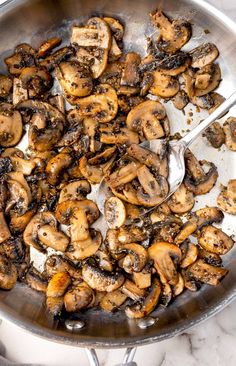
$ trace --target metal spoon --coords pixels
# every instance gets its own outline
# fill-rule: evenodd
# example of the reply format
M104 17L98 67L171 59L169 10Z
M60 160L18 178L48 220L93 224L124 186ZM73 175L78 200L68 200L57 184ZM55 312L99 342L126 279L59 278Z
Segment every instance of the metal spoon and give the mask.
M178 188L182 182L184 178L185 172L185 167L184 154L188 146L208 127L217 119L223 116L232 106L236 104L236 92L235 92L226 100L211 114L202 122L190 132L180 140L173 140L169 142L169 174L168 178L169 186L169 191L168 195L164 198L162 202L166 201ZM98 207L101 213L104 213L104 204L107 198L112 195L109 189L104 180L103 179L99 186L97 193L97 199L96 199ZM160 151L160 145L164 141L160 139L156 140L146 141L139 145L155 152ZM154 208L147 208L144 213L148 212Z

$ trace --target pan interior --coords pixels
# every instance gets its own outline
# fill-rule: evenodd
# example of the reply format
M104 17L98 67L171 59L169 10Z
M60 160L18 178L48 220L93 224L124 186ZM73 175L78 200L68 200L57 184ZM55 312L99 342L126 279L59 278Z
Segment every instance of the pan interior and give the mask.
M153 35L155 31L150 24L149 13L157 7L161 7L165 11L174 17L186 18L194 23L192 40L183 48L188 50L207 40L216 44L220 51L219 62L222 70L223 80L218 91L227 98L236 88L236 63L235 34L229 23L225 23L206 6L199 1L171 0L160 1L144 0L129 1L123 0L76 0L14 0L1 7L0 24L0 32L1 36L0 51L1 58L0 65L1 71L6 71L2 60L10 54L16 45L23 42L28 42L37 48L42 41L51 36L60 35L63 39L65 44L68 43L71 24L81 24L91 16L98 15L114 16L125 23L125 51L136 51L144 55L147 36ZM158 341L172 336L205 319L219 310L233 299L236 294L236 248L224 257L224 263L230 272L218 287L203 286L200 292L195 293L185 292L180 296L166 309L160 308L155 313L156 323L147 329L140 329L137 322L126 318L124 313L106 314L98 310L93 310L79 315L79 319L84 320L86 325L77 333L71 333L66 330L63 323L51 318L45 310L43 296L19 283L11 292L0 291L0 311L2 316L31 331L41 336L64 343L95 346L100 347L125 347L129 345ZM236 178L236 154L223 148L219 151L210 147L203 138L199 138L191 148L199 159L206 159L215 163L219 172L219 177L216 187L208 194L198 199L195 209L208 205L215 205L215 199L219 191L220 184L226 184L229 179ZM203 113L197 113L195 107L187 107L185 115L180 111L173 109L169 101L165 105L171 124L172 132L185 131L194 127L207 115ZM229 235L236 234L235 218L226 214L222 227ZM194 114L191 125L187 124L190 111ZM236 111L231 110L231 115L235 115Z

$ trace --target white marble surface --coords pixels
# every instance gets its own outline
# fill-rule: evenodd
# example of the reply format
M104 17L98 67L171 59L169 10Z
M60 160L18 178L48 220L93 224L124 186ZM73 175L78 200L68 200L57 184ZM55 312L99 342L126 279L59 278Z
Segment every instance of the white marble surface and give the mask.
M236 366L236 301L220 313L203 323L175 338L151 345L138 348L135 359L139 366L143 365L148 366ZM5 346L7 350L7 356L10 360L15 361L29 363L36 363L45 366L87 366L89 364L83 349L63 345L49 342L32 335L9 323L2 321L0 325L0 340ZM124 350L99 350L98 355L102 366L111 366L122 361ZM211 0L210 2L218 8L222 10L236 21L236 0Z

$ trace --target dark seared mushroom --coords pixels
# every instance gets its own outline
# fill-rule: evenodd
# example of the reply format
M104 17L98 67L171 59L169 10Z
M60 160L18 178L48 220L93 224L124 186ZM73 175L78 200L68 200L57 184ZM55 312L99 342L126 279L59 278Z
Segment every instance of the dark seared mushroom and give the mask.
M209 64L213 63L217 57L218 57L219 53L218 49L215 44L211 43L204 43L199 46L193 49L189 52L190 55L192 60L191 65L194 68L202 68Z
M54 48L60 45L62 40L60 39L62 38L54 37L52 38L50 38L45 41L39 46L37 54L39 58L45 58L46 55Z
M17 270L15 265L8 259L5 256L1 255L0 256L0 289L9 290L13 288L16 283L17 279Z
M27 182L22 173L18 172L10 172L7 176L7 185L9 192L9 198L7 202L5 210L6 212L10 212L11 209L15 209L19 214L23 214L27 211L30 204L32 200L32 196L31 191Z
M188 190L183 183L181 185L171 197L168 201L168 205L170 208L172 212L180 214L186 213L192 209L195 203L195 201L193 193L189 191Z
M229 181L226 188L223 186L221 191L217 198L217 205L225 212L236 215L236 179L229 180Z
M122 292L130 298L135 301L139 301L144 299L146 294L146 293L145 289L141 289L136 286L134 282L128 279L126 279L126 280L122 286L121 289Z
M108 24L112 32L114 37L117 41L121 41L124 35L124 27L119 20L116 19L111 17L103 17L104 21Z
M49 90L52 86L52 78L48 71L41 67L30 66L32 67L27 67L23 69L19 77L22 83L23 88L27 89L30 98L37 97L39 97L44 93Z
M215 286L219 284L219 283L225 276L228 272L228 270L224 268L216 267L206 263L201 259L198 259L197 261L187 268L186 272L186 276L196 281L198 281Z
M197 97L205 95L211 92L218 87L219 84L221 80L221 72L220 68L218 64L210 64L199 70L195 73L195 96Z
M128 244L126 243L121 246L120 250L118 250L118 254L123 252L126 253L125 257L119 260L119 266L124 269L127 273L139 272L143 269L146 264L148 259L148 255L146 250L142 245L135 243L130 243Z
M176 108L180 110L184 109L187 104L188 104L189 100L187 95L185 91L183 90L179 90L179 91L172 99L172 101L175 107Z
M205 263L216 266L221 266L222 264L222 259L220 255L218 254L206 251L205 249L199 248L199 258L203 259Z
M202 248L210 252L215 253L221 255L225 254L233 247L234 243L234 242L231 237L230 237L220 229L217 228L211 225L210 225L203 227L200 232L200 234L198 238L198 242Z
M112 154L112 155L108 161L102 164L96 165L89 164L87 157L85 156L82 157L79 162L79 168L82 174L89 182L93 184L100 183L100 182L108 171L115 159L115 155ZM94 157L95 161L96 157Z
M9 73L15 75L19 75L24 68L26 67L30 67L35 65L35 58L36 54L35 50L28 44L24 43L19 45L15 48L15 53L11 56L7 57L4 61L6 64L8 68Z
M63 172L63 169L68 168L72 161L72 159L70 155L65 153L60 153L53 157L48 161L46 168L47 178L47 179L50 184L55 185L58 183L59 178Z
M47 290L47 280L44 276L44 275L34 268L30 268L27 272L25 276L25 282L33 289L40 292L44 292L44 294Z
M151 94L162 97L163 98L170 98L174 96L178 93L179 89L179 84L178 80L174 77L170 75L166 75L161 71L163 70L159 71L158 70L153 72L153 82L151 87L149 90Z
M232 117L229 117L225 122L223 126L224 131L225 135L225 143L228 148L233 151L236 151L236 118Z
M3 243L3 242L11 237L11 234L5 219L4 214L1 208L0 213L0 244Z
M123 226L119 228L117 236L118 241L123 245L126 244L134 242L141 242L147 239L148 237L148 231L141 227L140 227L133 224L129 225L123 225Z
M198 230L202 228L204 226L214 223L219 223L223 220L224 216L224 215L220 209L216 207L207 207L199 209L198 210L190 214L189 221L192 222L196 222L197 224Z
M53 275L59 272L68 272L71 278L78 279L78 280L82 278L82 276L81 269L72 262L71 262L62 256L60 255L50 255L52 256L48 256L45 262L44 268L47 275L50 279Z
M60 203L69 200L73 200L73 199L77 200L81 200L85 199L87 194L91 193L91 187L90 183L86 180L82 179L83 180L72 181L74 182L69 183L66 185L61 189L59 198L58 203Z
M158 43L158 45L160 48L168 53L174 53L181 48L187 43L191 36L191 27L190 23L182 20L176 19L172 21L164 15L162 11L158 10L151 14L152 21L154 25L159 29L161 38Z
M212 125L205 130L204 135L210 143L214 148L219 148L224 144L225 140L225 135L224 131L219 122L214 122Z
M73 214L73 209L77 209L85 211L87 218L88 222L90 225L98 219L99 215L99 211L97 206L96 203L91 200L87 199L86 199L78 201L79 200L69 200L59 203L56 208L55 212L55 216L59 223L63 224L68 225Z
M121 77L120 83L119 94L125 94L129 95L136 94L139 92L139 88L137 87L140 81L140 76L138 67L141 61L141 56L134 52L131 52L126 54L124 65Z
M125 279L123 275L120 273L112 273L105 271L103 271L97 267L91 264L87 263L83 266L82 271L82 275L84 280L91 288L96 290L101 291L111 292L121 287Z
M54 69L59 63L71 57L74 53L74 49L71 47L63 47L56 51L52 54L48 56L43 60L40 62L40 66L45 68L50 71Z
M64 296L64 302L65 308L67 312L77 312L83 309L84 309L88 308L90 304L94 302L95 295L92 289L84 282L72 287Z
M13 109L12 105L6 103L2 103L0 106L0 146L4 147L8 147L16 145L18 143L22 136L23 131L22 118L19 112Z
M24 258L25 254L25 248L21 237L14 238L12 237L3 242L0 246L0 254L3 255L4 255L13 262L17 264L22 262Z

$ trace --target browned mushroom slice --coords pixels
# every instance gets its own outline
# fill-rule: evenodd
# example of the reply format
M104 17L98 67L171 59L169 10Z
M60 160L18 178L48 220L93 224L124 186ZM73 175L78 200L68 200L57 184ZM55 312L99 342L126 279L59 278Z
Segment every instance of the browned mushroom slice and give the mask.
M85 309L89 307L89 306L94 300L95 295L92 289L84 282L72 287L64 296L64 302L65 308L67 312L77 312L83 309Z
M22 173L16 172L10 172L12 173L8 173L7 185L9 190L9 196L10 196L5 209L6 212L10 212L10 210L14 208L18 213L23 214L28 210L29 205L32 201L32 197L30 189L27 182L24 177Z
M13 90L12 101L13 105L16 105L21 102L28 99L28 91L27 89L23 87L23 83L20 79L15 77L13 80Z
M126 54L125 60L120 83L121 86L125 86L136 87L139 83L140 79L138 67L141 61L141 56L134 52L129 52L131 53Z
M15 265L8 259L5 256L1 255L0 256L0 289L9 290L13 288L16 283L17 279L17 270Z
M223 186L220 194L218 195L217 200L217 204L223 211L228 213L231 214L236 215L236 179L232 179L231 181L230 179L226 187Z
M35 63L35 50L29 45L25 43L18 45L15 49L15 53L11 56L7 57L4 61L6 64L10 73L14 75L19 75L24 68L26 67L33 66Z
M128 155L137 160L142 164L144 164L148 167L153 168L158 172L159 172L161 161L160 163L160 159L157 154L147 149L136 144L132 144L127 150Z
M39 48L37 53L38 55L38 57L43 58L54 48L60 45L61 43L61 38L55 37L48 39L41 44Z
M56 228L57 222L53 213L49 212L40 212L35 215L30 221L26 227L25 232L24 230L23 238L26 245L32 246L40 251L44 251L43 245L39 242L38 237L38 230L39 230L41 226L48 225L52 226L52 227Z
M120 21L114 18L110 17L103 17L104 21L108 24L110 28L113 33L114 36L117 41L121 41L124 35L124 27L120 22Z
M195 75L192 69L190 68L189 68L182 74L185 86L184 90L186 91L188 97L192 102L192 99L195 95L195 90L194 85L195 79L194 77Z
M100 307L104 310L110 312L114 311L115 310L121 306L125 301L127 299L127 295L123 293L120 289L117 289L117 290L110 292L106 294L105 295L100 302Z
M210 96L213 102L213 106L210 108L208 112L211 113L225 101L225 97L224 97L218 93L216 92L212 92L211 91Z
M161 295L161 286L159 281L155 278L152 285L150 289L150 292L145 299L142 304L135 304L131 306L127 306L125 310L126 315L130 318L134 318L137 319L142 318L148 315L154 310L158 303L160 295Z
M66 272L58 272L51 278L48 284L46 294L47 297L60 297L64 295L67 289L71 282L71 279L68 273Z
M214 106L214 102L210 94L205 94L207 95L199 96L195 96L191 98L190 99L191 103L198 107L203 109L207 109L209 111Z
M211 225L209 225L202 228L200 234L198 238L198 241L201 247L207 251L221 255L225 254L233 247L234 243L234 242L231 237L230 237L220 229L217 228Z
M40 292L46 292L47 288L47 281L45 277L37 270L34 268L30 268L25 277L25 282L33 289Z
M120 248L120 252L124 252L128 254L127 255L119 261L119 266L124 269L127 273L140 272L144 267L145 266L148 259L148 255L146 250L142 245L134 243L130 243L128 244L123 244Z
M133 272L132 276L133 280L138 288L143 289L149 288L151 285L151 274L150 272L146 272L144 267L144 269L140 272Z
M122 55L122 51L118 45L116 40L114 36L112 36L111 47L109 51L109 53L108 58L109 62L113 62L119 59Z
M219 122L214 122L212 125L205 130L204 135L212 146L215 148L219 148L224 144L225 140L225 135L224 131Z
M28 90L29 96L30 98L35 97L39 97L45 92L51 88L52 84L52 78L48 71L41 67L30 66L32 67L27 67L23 69L19 77L19 78L22 82L22 86Z
M175 77L169 75L165 75L162 71L154 71L153 74L153 82L151 87L149 91L150 91L151 94L162 97L163 98L169 98L174 96L178 93L179 89L179 84L178 80L174 78Z
M176 284L172 287L172 293L174 297L178 296L179 295L184 291L184 287L185 285L184 280L181 274L179 272L178 276L178 280Z
M89 70L82 67L78 61L67 61L59 64L56 73L58 79L66 94L68 93L71 96L80 97L84 97L90 94L93 88L93 84L91 76Z
M200 163L210 166L209 167L208 173L204 173L204 176L198 180L194 180L187 174L184 180L184 183L187 189L192 192L196 195L200 195L208 193L214 186L218 177L218 174L216 166L212 163L204 161Z
M88 163L88 160L86 156L84 156L80 159L79 164L79 168L82 174L90 183L95 184L100 183L104 176L112 165L114 161L115 157L115 155L112 157L106 162L102 164L98 165L92 165Z
M145 289L141 289L136 286L135 283L128 279L126 279L120 290L130 298L135 301L139 301L145 298L146 293Z
M88 163L92 165L94 165L103 164L107 162L110 158L115 156L116 148L114 145L113 147L109 147L103 151L88 159Z
M188 149L187 149L185 153L185 159L186 169L193 178L195 180L200 180L204 175L204 171L201 165L197 159L192 152Z
M224 268L222 268L216 267L206 263L201 259L199 259L193 264L189 267L188 268L186 272L189 277L197 281L198 281L211 285L215 286L218 285L221 280L225 277L228 272L228 270Z
M219 52L216 46L212 43L204 43L189 52L190 55L192 60L191 65L194 68L202 68L207 65L213 63L218 56Z
M115 197L111 197L107 199L105 203L104 210L106 221L109 227L115 229L120 227L125 223L126 217L126 212L125 207L123 203L119 198Z
M108 253L106 249L99 249L95 254L95 255L99 262L99 267L104 270L112 272L113 270L113 266L114 264L112 259L111 258L110 253Z
M152 85L154 80L153 76L151 72L145 72L143 76L142 80L140 84L140 96L146 96L144 95L148 94L149 90L150 89Z
M192 192L188 191L184 184L181 184L181 185L168 201L168 204L172 212L180 214L186 213L192 209L195 203L195 201L194 196Z
M174 240L177 245L181 244L183 242L192 234L197 230L197 224L196 222L192 222L188 221L182 226L181 230L177 235Z
M52 255L48 257L47 258L45 262L44 268L48 277L51 277L58 272L68 272L71 277L77 279L81 279L82 277L81 270L80 268L75 266L73 262L71 262L65 258L60 255Z
M12 90L13 83L11 78L10 77L6 75L1 75L0 73L0 97L3 98L4 98L9 95L11 90Z
M91 187L90 183L86 180L82 179L83 180L72 181L74 182L69 183L61 189L59 198L58 203L60 203L69 200L84 200L87 194L91 193Z
M46 297L46 307L50 314L54 315L52 316L56 316L60 315L64 304L64 300L63 296L59 297Z
M12 213L11 211L10 214L11 218L10 225L11 232L14 233L14 234L23 232L31 219L35 214L36 212L36 206L30 210L26 211L23 215L21 215L16 212Z
M86 116L91 117L101 123L106 123L114 119L117 113L118 109L118 102L116 93L114 89L110 85L106 84L100 84L96 89L95 94L89 96L84 98L79 99L76 103L79 109L81 116Z
M50 184L55 185L58 183L59 178L62 174L64 169L69 167L68 166L71 164L72 160L71 156L69 154L63 153L59 153L59 154L49 160L46 167L47 179Z
M72 215L70 219L70 231L71 243L73 246L74 242L86 240L89 238L89 227L87 218L86 213L85 211L74 207Z
M141 103L134 107L129 113L126 120L127 127L131 130L141 133L145 136L145 138L149 140L157 138L165 137L165 131L160 121L164 119L166 115L165 109L163 105L156 101L148 100Z
M31 174L33 170L36 166L36 162L32 159L28 160L22 158L18 156L11 156L10 158L14 171L20 172L24 175L28 175L27 176L31 175Z
M83 266L82 271L82 273L84 281L87 282L90 287L96 290L101 291L111 292L121 287L125 279L123 275L120 273L112 273L105 271L103 271L97 267L91 264L87 263Z
M215 222L215 223L219 223L223 220L224 216L224 215L220 209L216 207L204 207L206 208L202 208L194 212L190 215L189 221L194 222L196 222L198 227L198 230L202 228L203 226L211 224Z
M218 64L212 64L206 66L200 70L195 73L195 84L196 88L195 91L195 95L196 97L205 95L217 88L221 80L221 72L220 68ZM196 84L198 76L199 78L200 76L203 84L200 83L197 88Z
M236 151L236 118L234 117L230 117L225 121L224 125L225 139L225 143L229 150Z
M11 237L11 234L5 219L4 214L1 208L0 213L0 244L3 243L3 242Z
M89 232L89 236L84 240L74 240L77 238L75 237L72 238L71 246L66 253L66 256L72 260L82 260L90 257L95 254L101 245L102 241L102 237L100 232L96 230L90 228ZM77 237L79 236L78 234Z
M181 48L187 43L191 36L191 25L187 22L179 19L171 20L166 16L164 15L162 11L158 10L151 14L153 24L160 30L161 39L159 42L159 47L169 53L174 53Z
M198 254L198 247L194 244L190 242L185 242L180 246L182 254L182 259L180 265L181 268L185 268L192 264L197 260Z
M158 69L160 69L161 73L165 74L166 75L174 76L178 75L182 73L186 70L190 63L190 59L188 54L181 51L173 55L166 55L162 60L157 63Z
M108 53L111 46L111 34L109 26L102 18L94 17L89 19L85 27L78 27L76 26L72 27L71 43L75 43L79 48L84 47L86 53L86 47L89 47L90 60L94 62L90 62L91 66L91 70L94 78L98 78L106 68L108 57ZM79 61L83 63L83 59L79 57ZM78 52L77 55L78 58Z
M138 144L139 142L139 137L137 133L125 127L119 129L119 132L113 131L114 130L109 131L99 130L101 131L100 140L101 143L108 144L123 145Z
M148 237L148 233L145 229L140 227L133 224L134 225L126 225L119 228L117 237L120 243L122 244L126 244L134 242L141 242L147 239Z
M187 95L185 91L184 90L180 90L172 99L172 101L175 107L176 108L180 110L184 109L187 104L188 104L189 100Z
M178 275L175 263L180 263L182 256L181 250L176 245L165 242L160 242L156 241L148 248L148 252L150 259L154 260L154 265L161 279L161 282L164 283L175 284L178 279Z
M221 266L222 264L222 259L220 255L218 254L206 251L205 249L199 248L199 258L203 259L205 263L216 266Z
M67 248L69 243L69 239L65 234L49 224L45 224L40 227L37 234L38 235L38 239L41 243L47 247L50 247L58 251L65 252Z
M63 47L56 51L52 54L48 56L43 60L40 62L40 66L47 68L49 71L53 70L59 63L73 55L74 55L74 49L71 47Z
M109 175L106 179L107 184L113 188L115 188L119 186L130 182L135 178L137 177L137 169L139 168L140 164L137 162L131 161L131 162L124 166L122 166L116 170L115 171L115 172Z
M141 185L141 189L139 186L137 193L137 197L142 205L150 207L158 205L167 197L169 191L168 180L162 176L155 177L145 165L144 165L137 169L137 176L139 181Z
M91 200L87 199L86 199L78 201L79 200L69 200L59 203L56 208L55 212L55 216L59 223L63 224L68 225L72 216L74 208L75 209L77 209L85 211L88 221L90 225L98 219L99 215L99 211L97 206L96 203Z
M14 110L10 104L1 104L0 109L0 146L4 147L8 147L16 145L18 143L22 136L23 130L22 120L21 116L19 112Z

